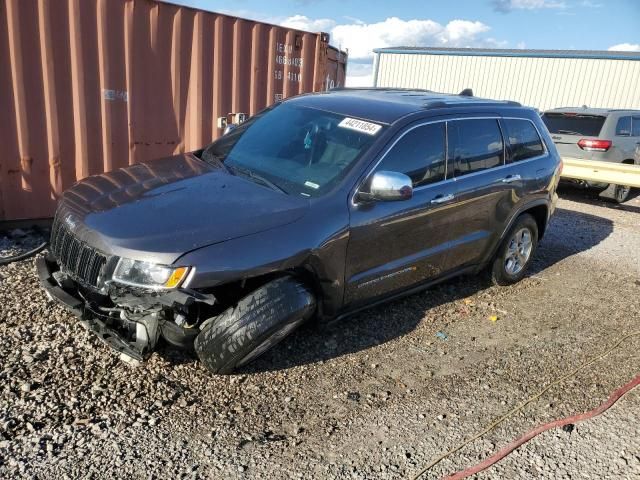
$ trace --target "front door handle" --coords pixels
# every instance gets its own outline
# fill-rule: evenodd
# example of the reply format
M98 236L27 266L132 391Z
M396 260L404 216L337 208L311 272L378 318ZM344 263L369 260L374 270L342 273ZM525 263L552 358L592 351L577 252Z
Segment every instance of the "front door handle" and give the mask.
M435 197L435 198L431 200L431 204L441 204L450 201L454 199L454 195L452 194L448 194L446 195L439 195Z
M513 175L510 175L502 179L502 182L505 183L510 183L521 180L521 176L517 174Z

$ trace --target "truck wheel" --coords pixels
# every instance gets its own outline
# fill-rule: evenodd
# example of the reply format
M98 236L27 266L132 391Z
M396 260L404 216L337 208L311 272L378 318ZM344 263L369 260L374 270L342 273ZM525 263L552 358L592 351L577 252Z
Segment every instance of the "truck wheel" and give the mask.
M493 263L492 270L492 281L497 285L508 285L516 283L523 278L534 254L537 248L538 238L538 227L534 218L528 214L523 214L518 218L505 237L499 248Z
M195 351L205 367L213 373L229 374L236 368L248 363L278 343L297 327L312 316L315 311L316 303L314 296L303 284L290 277L283 277L267 283L239 301L237 305L228 309L221 314L205 321L194 343Z

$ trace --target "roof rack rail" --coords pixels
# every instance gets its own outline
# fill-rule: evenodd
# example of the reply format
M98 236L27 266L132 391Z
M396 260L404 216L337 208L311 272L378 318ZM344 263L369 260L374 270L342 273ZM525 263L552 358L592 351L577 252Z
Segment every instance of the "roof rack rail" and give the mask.
M342 86L338 87L333 87L328 90L331 91L341 91L345 90L350 91L375 91L392 93L401 92L411 92L434 93L438 93L431 90L425 89L416 88L394 87L353 87Z
M464 88L459 94L459 96L463 96L474 97L473 92L471 88Z
M424 104L424 108L443 108L448 106L447 102L441 101L432 101Z

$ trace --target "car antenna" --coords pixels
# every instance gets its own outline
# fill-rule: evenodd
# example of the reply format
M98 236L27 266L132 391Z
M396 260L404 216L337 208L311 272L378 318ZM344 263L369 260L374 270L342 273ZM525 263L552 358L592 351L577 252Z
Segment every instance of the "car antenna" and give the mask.
M471 88L466 88L460 92L459 95L460 96L465 96L474 97L473 92Z

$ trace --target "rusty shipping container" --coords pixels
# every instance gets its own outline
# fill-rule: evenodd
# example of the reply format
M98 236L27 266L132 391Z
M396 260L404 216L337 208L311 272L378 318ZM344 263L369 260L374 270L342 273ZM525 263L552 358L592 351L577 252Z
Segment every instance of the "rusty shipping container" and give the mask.
M277 100L302 93L344 85L347 55L328 45L328 34L306 32L150 0L0 0L0 221L51 217L62 190L84 177L143 161L201 148L222 133L218 119L230 113L254 114Z

